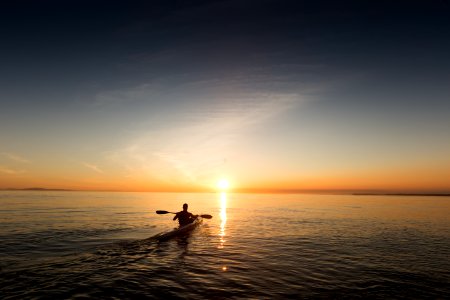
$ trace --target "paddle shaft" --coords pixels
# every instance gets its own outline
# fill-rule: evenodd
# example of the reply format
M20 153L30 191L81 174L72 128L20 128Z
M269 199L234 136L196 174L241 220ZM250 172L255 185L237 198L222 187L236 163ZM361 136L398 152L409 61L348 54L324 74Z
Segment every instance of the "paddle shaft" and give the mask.
M156 213L159 214L168 214L168 213L172 214L176 214L175 212L171 212L163 210L157 210ZM212 216L207 214L203 214L198 216L202 217L200 218L211 219L212 217Z

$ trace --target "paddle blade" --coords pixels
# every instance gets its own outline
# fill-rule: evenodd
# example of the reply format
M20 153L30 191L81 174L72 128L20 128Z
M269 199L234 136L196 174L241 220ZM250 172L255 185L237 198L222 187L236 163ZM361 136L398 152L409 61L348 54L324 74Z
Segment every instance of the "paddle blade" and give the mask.
M212 217L212 216L207 214L203 214L199 216L205 219L211 219Z
M156 214L165 214L170 213L168 211L162 210L158 210L157 209Z

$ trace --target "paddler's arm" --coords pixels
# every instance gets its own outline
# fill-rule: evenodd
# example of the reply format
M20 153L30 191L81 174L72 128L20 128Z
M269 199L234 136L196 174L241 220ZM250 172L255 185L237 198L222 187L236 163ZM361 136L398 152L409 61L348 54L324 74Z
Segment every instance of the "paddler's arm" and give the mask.
M179 216L178 213L176 213L173 219L174 220L176 220L178 217Z

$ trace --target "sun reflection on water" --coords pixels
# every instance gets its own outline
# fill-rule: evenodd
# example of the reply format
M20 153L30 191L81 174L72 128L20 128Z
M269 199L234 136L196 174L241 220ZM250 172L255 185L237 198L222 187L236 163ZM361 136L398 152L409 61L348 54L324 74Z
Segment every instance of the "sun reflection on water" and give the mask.
M219 235L219 244L218 248L220 249L224 248L224 245L226 241L225 238L226 233L225 230L227 218L226 210L227 204L227 197L226 192L221 192L220 195L220 219L221 219Z

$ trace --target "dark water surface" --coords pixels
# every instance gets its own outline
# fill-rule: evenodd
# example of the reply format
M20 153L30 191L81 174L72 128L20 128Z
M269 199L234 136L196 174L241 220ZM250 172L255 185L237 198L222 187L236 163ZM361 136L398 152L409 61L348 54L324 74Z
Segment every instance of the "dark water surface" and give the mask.
M111 193L65 192L0 192L0 298L6 299L50 298L54 299L109 298L123 299L136 298L200 298L213 299L236 298L240 299L321 298L450 298L450 197L310 195L204 194ZM206 221L189 235L158 243L148 237L174 227L171 215L157 215L153 212L158 209L178 211L184 202L189 202L191 212L212 214L214 218Z

